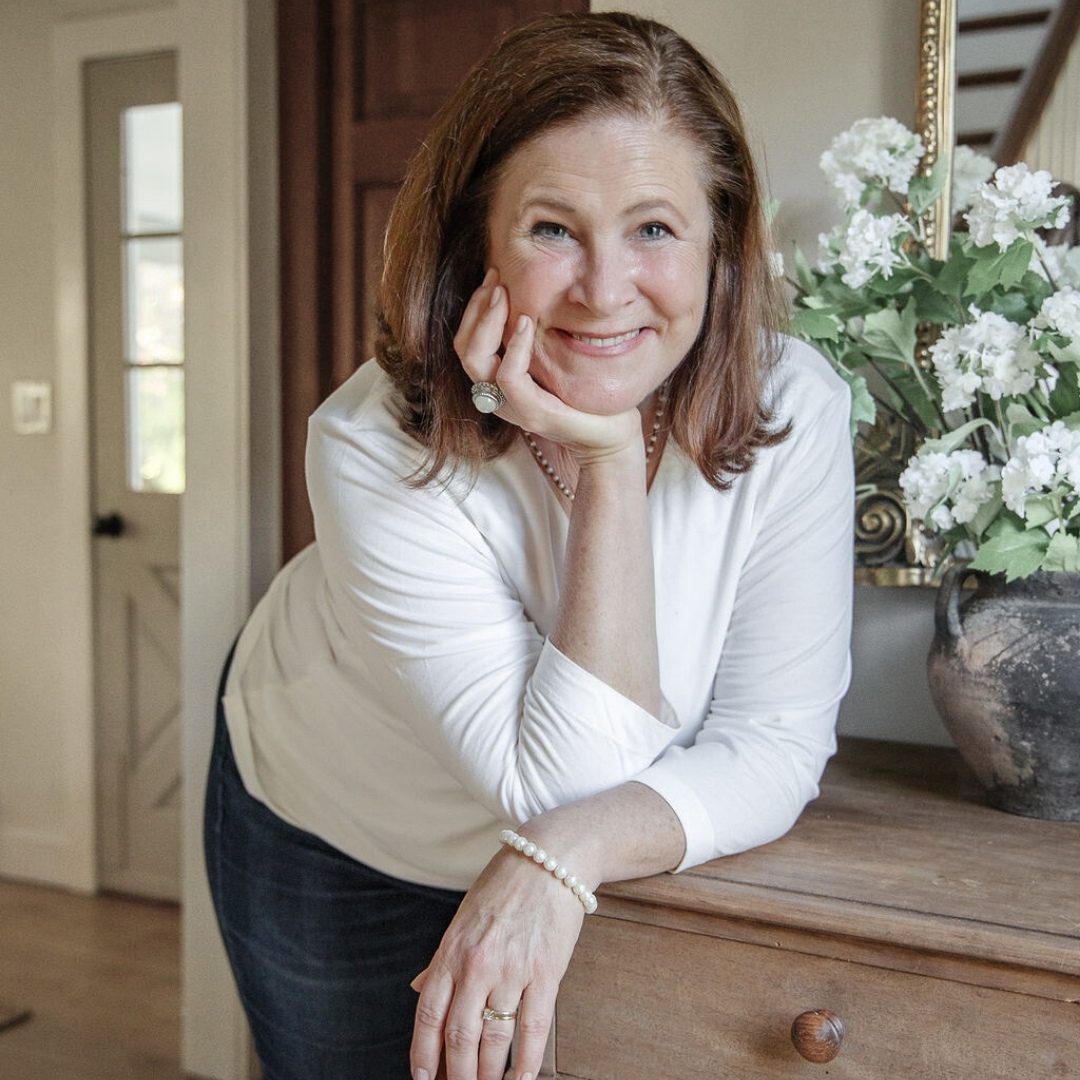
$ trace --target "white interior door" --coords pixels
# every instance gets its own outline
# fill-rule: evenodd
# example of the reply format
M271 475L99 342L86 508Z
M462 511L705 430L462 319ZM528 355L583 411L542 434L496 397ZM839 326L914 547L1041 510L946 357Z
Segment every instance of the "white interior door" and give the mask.
M85 68L88 200L92 493L94 542L95 663L99 880L103 887L157 898L180 899L180 679L179 510L185 481L182 191L181 121L174 54L91 61Z

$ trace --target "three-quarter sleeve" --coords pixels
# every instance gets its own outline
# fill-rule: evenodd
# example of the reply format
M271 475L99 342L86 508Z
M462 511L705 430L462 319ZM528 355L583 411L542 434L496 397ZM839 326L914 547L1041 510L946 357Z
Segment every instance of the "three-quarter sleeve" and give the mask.
M790 438L772 451L761 482L754 535L742 567L706 718L690 746L674 745L635 779L653 788L672 806L686 832L686 851L679 870L765 843L785 833L817 792L820 776L835 747L834 729L838 706L849 682L852 590L853 464L849 428L849 398L839 387L815 416L797 419Z

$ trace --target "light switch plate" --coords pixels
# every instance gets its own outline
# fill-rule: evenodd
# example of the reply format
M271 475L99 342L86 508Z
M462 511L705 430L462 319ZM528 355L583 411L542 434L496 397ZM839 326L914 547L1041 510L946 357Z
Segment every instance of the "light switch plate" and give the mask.
M14 432L18 434L46 434L51 431L52 417L52 392L51 383L44 381L18 380L11 384L11 400Z

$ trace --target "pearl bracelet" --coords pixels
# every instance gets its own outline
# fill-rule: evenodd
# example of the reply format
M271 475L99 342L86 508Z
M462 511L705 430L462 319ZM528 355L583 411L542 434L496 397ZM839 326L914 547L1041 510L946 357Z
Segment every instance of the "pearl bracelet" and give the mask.
M500 842L515 849L551 873L568 888L581 903L588 915L594 913L597 908L597 898L574 874L569 873L566 867L559 863L557 859L533 842L509 829L504 829L499 835Z

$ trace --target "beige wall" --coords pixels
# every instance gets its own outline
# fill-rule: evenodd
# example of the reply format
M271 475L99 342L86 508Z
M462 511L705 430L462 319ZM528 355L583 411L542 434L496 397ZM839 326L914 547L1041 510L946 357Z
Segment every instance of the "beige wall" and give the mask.
M61 569L76 555L66 534L64 509L56 496L62 485L56 435L15 435L12 430L10 384L21 378L56 382L54 355L52 136L51 5L5 0L0 5L0 378L0 660L0 871L49 878L65 853L66 841L62 697L57 692L71 677L64 645L71 610ZM57 398L54 412L64 406Z
M592 10L629 10L661 20L684 35L712 60L732 85L740 101L772 196L782 202L775 229L778 245L787 255L795 239L809 256L816 246L816 236L838 219L835 206L817 167L817 160L835 135L863 116L891 115L909 125L913 123L919 0L627 0L623 3L594 0Z

